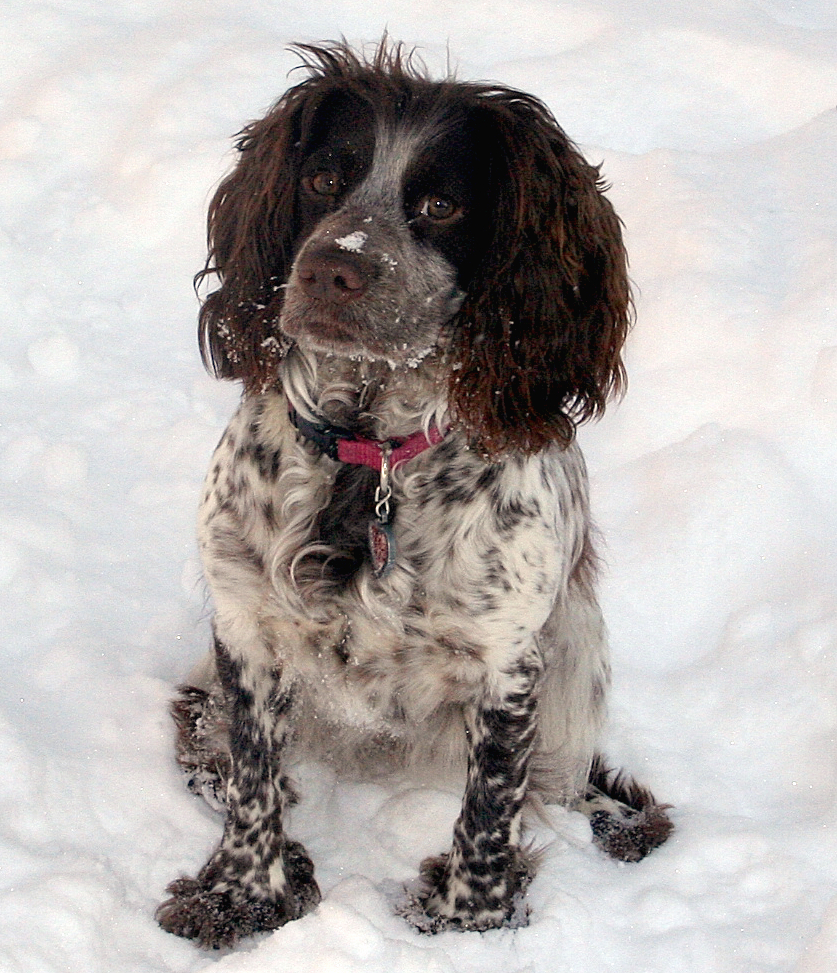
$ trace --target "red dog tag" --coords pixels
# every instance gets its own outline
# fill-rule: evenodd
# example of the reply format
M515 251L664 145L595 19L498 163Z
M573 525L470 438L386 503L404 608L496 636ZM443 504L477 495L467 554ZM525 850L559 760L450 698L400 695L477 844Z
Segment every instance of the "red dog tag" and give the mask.
M376 518L369 522L368 539L373 571L376 577L380 578L387 575L395 562L395 542L392 524L383 522Z

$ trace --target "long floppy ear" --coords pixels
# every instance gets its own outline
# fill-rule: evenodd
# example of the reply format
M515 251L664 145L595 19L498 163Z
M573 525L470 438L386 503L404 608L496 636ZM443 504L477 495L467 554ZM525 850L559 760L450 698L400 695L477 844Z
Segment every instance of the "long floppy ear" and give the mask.
M275 381L277 363L286 350L281 336L275 327L283 299L282 289L291 265L299 131L307 111L310 79L285 93L264 118L249 125L239 135L237 145L239 156L235 168L220 184L210 204L208 216L208 257L205 269L196 276L196 286L209 276L216 275L222 284L204 301L199 318L199 339L204 365L218 377L243 379L248 387L260 387Z
M493 166L494 238L454 324L449 396L454 416L489 456L509 450L535 452L554 442L569 446L578 423L601 414L609 397L622 389L626 380L620 352L631 322L632 306L620 222L604 193L598 169L588 164L553 119L547 108L535 98L505 88L485 90L475 113Z

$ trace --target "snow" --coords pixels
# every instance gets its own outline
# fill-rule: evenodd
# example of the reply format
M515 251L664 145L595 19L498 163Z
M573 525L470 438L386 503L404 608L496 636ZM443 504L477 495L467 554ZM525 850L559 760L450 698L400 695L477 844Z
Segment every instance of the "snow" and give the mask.
M328 0L7 0L0 15L0 273L0 596L2 680L0 687L0 967L13 973L312 970L321 973L539 973L582 970L650 973L831 973L837 966L837 206L837 9L831 0L723 0L635 4L630 0ZM599 424L582 430L606 562L602 596L613 642L614 688L607 752L675 806L673 840L639 865L619 866L597 854L581 817L557 809L533 833L548 852L529 894L532 922L523 929L423 937L393 913L422 856L444 850L459 801L457 793L427 781L345 782L317 764L300 767L301 801L289 825L314 856L325 901L312 915L223 955L207 954L157 928L152 915L168 880L200 866L220 835L220 818L184 790L173 762L167 697L207 644L208 609L193 537L194 512L204 469L238 392L203 375L197 355L192 277L204 260L204 213L211 190L231 162L231 136L279 96L296 61L288 43L338 37L373 43L384 30L419 47L431 70L510 83L539 94L612 184L610 195L625 222L639 317L628 346L629 393Z
M345 236L335 239L334 243L342 249L353 252L362 252L364 246L368 238L368 234L362 231L355 231Z

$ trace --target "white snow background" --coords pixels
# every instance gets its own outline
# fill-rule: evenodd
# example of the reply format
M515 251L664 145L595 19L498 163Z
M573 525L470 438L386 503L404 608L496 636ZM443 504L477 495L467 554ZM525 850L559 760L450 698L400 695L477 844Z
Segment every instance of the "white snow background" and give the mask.
M0 674L0 969L12 973L198 971L304 973L628 973L832 973L837 967L837 157L837 7L832 0L305 0L4 0L0 20ZM168 880L199 868L219 838L222 820L184 789L173 761L167 697L208 642L208 613L193 536L195 506L207 461L237 398L237 388L209 380L198 362L192 277L204 259L204 213L212 188L232 162L231 137L293 82L289 42L339 37L373 43L384 30L420 49L433 72L504 82L537 93L612 184L610 195L625 222L639 317L627 349L630 391L597 426L583 429L606 564L602 598L612 637L615 679L607 752L675 806L676 835L639 865L619 866L595 851L581 816L557 811L535 834L549 851L529 894L531 924L515 931L421 937L391 912L393 901L424 855L445 849L459 795L406 780L369 784L341 782L319 765L301 767L302 800L289 828L312 851L325 900L311 916L224 954L207 953L158 929L152 915Z

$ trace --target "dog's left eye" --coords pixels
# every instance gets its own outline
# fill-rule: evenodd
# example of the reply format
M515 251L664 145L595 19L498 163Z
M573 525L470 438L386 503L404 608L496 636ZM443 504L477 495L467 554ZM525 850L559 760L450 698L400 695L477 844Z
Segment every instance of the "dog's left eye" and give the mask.
M337 196L343 188L343 181L337 173L332 171L319 171L313 175L304 178L303 183L306 189L317 196L332 197Z
M416 207L416 216L421 216L437 222L446 222L458 217L462 212L462 208L454 201L445 197L436 195L429 195L422 198Z

